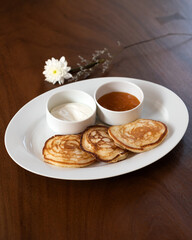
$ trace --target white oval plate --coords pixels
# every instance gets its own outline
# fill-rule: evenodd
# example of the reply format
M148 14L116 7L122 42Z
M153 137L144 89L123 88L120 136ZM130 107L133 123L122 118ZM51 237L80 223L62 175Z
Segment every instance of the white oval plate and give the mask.
M174 148L184 135L188 125L189 117L187 109L183 101L172 91L160 85L145 81L129 78L109 77L107 78L97 78L78 82L59 87L43 94L35 98L21 108L15 115L10 122L5 133L5 144L7 151L13 160L21 167L29 171L40 175L59 179L82 180L101 179L125 174L144 167L156 161L161 158ZM120 162L111 164L103 163L96 163L84 168L61 168L50 165L43 161L42 153L42 149L46 140L55 134L49 128L46 123L45 116L45 110L46 102L51 93L55 93L63 89L75 89L82 90L93 96L95 89L102 84L111 81L116 81L118 80L123 80L132 82L141 87L144 93L144 106L142 118L146 118L163 121L168 127L169 132L167 137L163 143L154 149L143 153L131 155L129 158Z

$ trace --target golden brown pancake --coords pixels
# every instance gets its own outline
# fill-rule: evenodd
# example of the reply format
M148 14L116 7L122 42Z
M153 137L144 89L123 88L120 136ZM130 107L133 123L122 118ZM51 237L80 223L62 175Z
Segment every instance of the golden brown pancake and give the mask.
M82 149L83 149L88 152L94 154L92 155L96 156L97 160L108 162L110 163L119 161L125 159L128 155L128 151L116 146L113 140L109 137L108 132L108 127L100 125L96 125L94 126L88 127L84 132L81 138L81 142L80 142Z
M95 162L95 158L93 155L86 152L81 149L80 144L80 140L81 136L82 135L79 134L75 135L57 135L52 137L46 141L43 150L44 161L51 164L58 166L65 167L84 167L91 164Z
M130 123L118 126L111 126L108 131L110 137L114 140L116 145L133 152L137 153L147 151L152 149L159 145L165 138L168 132L167 126L163 123L162 122L148 119L139 119L135 121Z

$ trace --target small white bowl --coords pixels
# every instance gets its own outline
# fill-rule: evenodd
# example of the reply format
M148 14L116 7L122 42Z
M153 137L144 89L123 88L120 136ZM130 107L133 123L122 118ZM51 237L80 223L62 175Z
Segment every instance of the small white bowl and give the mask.
M100 120L105 123L109 125L120 125L128 123L133 121L139 118L141 118L142 107L144 98L144 96L143 92L141 88L135 84L127 81L113 81L109 82L99 86L96 90L94 96L97 106L97 112ZM134 95L140 102L140 104L134 108L130 110L122 111L113 111L105 108L100 105L97 100L102 96L111 92L125 92Z
M85 128L91 125L95 124L96 114L96 105L94 100L90 95L85 92L78 90L63 90L52 95L48 100L46 106L46 118L48 126L56 133L59 134L77 134L85 130ZM84 104L88 106L92 109L92 114L87 117L86 119L77 121L72 121L62 120L56 117L51 114L51 110L56 107L66 103L80 103Z

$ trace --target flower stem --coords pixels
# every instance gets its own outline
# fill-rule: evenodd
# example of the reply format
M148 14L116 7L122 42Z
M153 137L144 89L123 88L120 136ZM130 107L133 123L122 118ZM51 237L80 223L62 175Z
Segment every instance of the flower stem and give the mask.
M73 68L69 71L71 74L76 73L80 71L85 69L89 69L93 67L98 64L103 63L107 60L105 59L101 58L103 59L97 59L97 60L90 63L86 65L81 67Z
M176 35L180 36L178 35L187 36L192 36L192 34L190 33L168 33L163 35L162 35L149 39L141 41L134 43L133 43L129 45L124 46L123 49L124 50L131 47L145 43L146 43L156 40L170 36L178 36Z
M137 42L127 45L122 46L121 50L117 53L116 53L115 57L121 53L125 50L132 47L142 44L154 41L160 39L170 36L192 36L192 33L166 33L168 34L161 35L148 39ZM97 59L83 66L75 67L77 68L72 68L68 73L75 74L84 70L86 70L90 69L90 70L95 66L99 64L105 63L107 59L101 58L97 58Z

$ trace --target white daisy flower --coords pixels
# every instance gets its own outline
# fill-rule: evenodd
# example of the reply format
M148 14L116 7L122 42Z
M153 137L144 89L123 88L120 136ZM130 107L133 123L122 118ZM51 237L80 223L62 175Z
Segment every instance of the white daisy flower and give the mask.
M65 57L61 57L60 60L58 60L54 58L50 59L45 62L47 64L44 66L44 70L43 73L45 76L45 80L49 82L55 84L57 81L59 84L63 84L65 80L71 78L72 76L69 72L71 69L72 68L67 66L68 64L66 60L65 61Z

